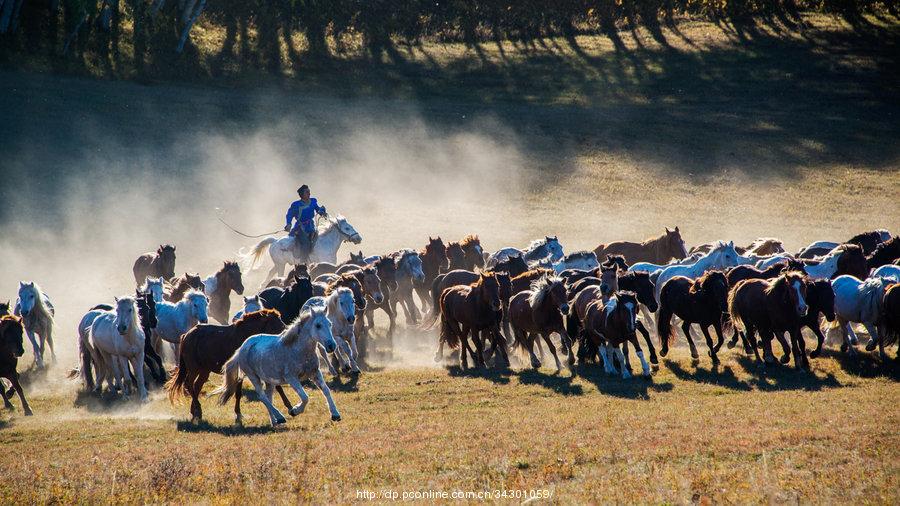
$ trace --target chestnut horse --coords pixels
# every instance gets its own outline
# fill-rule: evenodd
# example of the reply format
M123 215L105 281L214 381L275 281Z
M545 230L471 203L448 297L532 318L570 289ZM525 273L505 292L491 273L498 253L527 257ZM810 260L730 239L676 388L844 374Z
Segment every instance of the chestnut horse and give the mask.
M660 311L657 321L657 330L661 344L660 355L666 356L670 345L675 339L671 326L671 319L674 314L682 320L681 327L688 342L692 358L696 361L699 357L697 350L690 333L690 326L694 323L699 325L705 338L713 365L720 364L716 354L724 341L722 330L723 319L727 314L728 282L725 275L720 271L710 270L695 280L681 276L672 277L663 287L660 293ZM712 324L718 340L714 346L708 329Z
M447 248L440 237L435 238L429 237L429 243L418 253L422 262L422 268L424 275L424 280L414 283L414 288L420 299L423 313L427 314L429 305L433 302L429 296L429 291L436 277L442 273L447 271L449 267L449 262L447 256Z
M805 346L800 330L801 320L808 312L807 297L807 282L803 274L796 272L784 272L772 281L757 279L751 279L738 282L731 290L728 297L728 309L735 327L742 332L745 349L754 353L757 363L764 364L759 354L755 333L759 332L761 339L766 363L774 363L775 359L771 347L771 342L776 333L780 336L785 331L789 331L791 338L791 346L794 352L795 364L798 368L808 368ZM786 353L781 362L786 362L790 359Z
M172 377L166 385L170 402L174 402L179 395L190 395L192 400L190 410L192 423L199 423L202 418L202 411L199 399L203 387L211 373L221 373L222 367L248 337L258 334L278 334L286 327L277 311L264 309L260 311L248 313L235 323L226 326L201 324L194 327L182 336L177 365Z
M204 280L204 292L210 300L209 307L209 315L218 320L220 324L228 324L230 321L230 294L233 290L237 295L242 295L244 290L240 268L236 262L230 261L225 261L222 268L214 274Z
M187 272L180 276L172 278L168 283L167 289L164 295L164 300L170 302L177 302L181 300L186 292L192 289L200 291L203 291L203 283L199 274L192 274Z
M24 327L19 317L4 314L0 319L0 378L5 378L11 382L12 386L11 391L15 391L20 398L25 416L31 416L33 413L24 395L17 370L18 358L24 354ZM2 396L5 407L10 410L14 409L5 388L0 381L0 396Z
M175 263L176 259L175 250L175 246L167 244L159 246L156 253L148 252L138 257L135 262L133 268L133 272L137 286L141 285L147 277L162 277L165 281L174 277Z
M509 318L517 345L526 349L530 355L532 367L536 369L542 365L534 352L534 342L537 336L541 336L555 359L557 372L561 371L561 364L550 337L553 332L560 334L564 354L568 354L568 367L573 370L574 364L571 341L564 324L564 315L568 314L569 310L565 287L562 279L555 275L544 275L533 283L531 290L521 292L512 297L509 304Z
M468 369L467 352L471 355L475 366L484 366L484 349L479 334L482 330L490 330L496 339L500 339L497 312L501 310L500 287L496 276L492 273L480 273L477 281L467 286L455 286L445 289L439 300L441 328L438 349L435 356L435 361L440 362L443 358L443 347L445 343L454 350L463 344L460 356L462 369ZM470 333L475 345L475 351L469 346L468 339Z
M484 267L484 258L480 240L477 235L471 234L457 242L452 242L447 245L447 256L449 263L448 270L458 269L471 270Z
M686 248L677 225L674 230L665 229L665 233L655 238L651 238L639 243L624 241L618 241L607 244L601 244L593 250L598 259L608 254L622 255L629 264L640 262L649 262L657 264L665 264L671 259L681 259L688 255Z

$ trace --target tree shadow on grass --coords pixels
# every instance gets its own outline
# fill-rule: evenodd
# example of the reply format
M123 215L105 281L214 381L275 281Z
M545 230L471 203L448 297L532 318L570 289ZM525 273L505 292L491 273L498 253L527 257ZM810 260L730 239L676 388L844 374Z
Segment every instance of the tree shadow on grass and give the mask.
M674 386L671 382L658 382L654 376L646 377L638 375L628 379L624 379L619 375L607 375L599 365L592 366L580 366L577 370L579 376L594 384L601 393L617 397L631 399L649 400L651 392L668 392L673 390Z
M733 367L727 366L713 366L709 369L698 367L692 371L687 370L679 363L669 359L664 359L663 361L666 367L678 378L683 381L688 381L719 386L738 391L748 391L752 390L751 384L736 377Z

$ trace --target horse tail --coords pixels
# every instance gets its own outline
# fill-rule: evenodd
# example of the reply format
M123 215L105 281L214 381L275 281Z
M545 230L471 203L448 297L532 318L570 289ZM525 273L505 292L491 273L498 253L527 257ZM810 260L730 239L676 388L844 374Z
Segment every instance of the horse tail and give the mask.
M440 298L441 292L439 288L446 275L442 274L437 276L436 276L432 283L431 290L432 302L431 311L424 320L423 318L422 327L423 330L429 330L435 326L440 310Z
M742 321L738 306L737 298L736 296L738 292L737 288L741 285L740 281L730 292L728 298L728 313L730 316L730 320L736 330L743 332L746 332L746 324Z
M170 403L174 404L175 399L184 394L188 394L187 387L185 383L187 378L187 370L185 356L186 348L183 338L179 351L178 363L172 376L165 386L169 396Z
M238 383L238 377L240 368L239 361L239 355L240 349L223 365L223 381L222 386L212 392L211 394L222 394L219 400L219 405L225 405L230 398L237 393Z
M571 304L570 310L566 316L566 331L570 338L571 339L577 339L580 332L580 323L578 317L576 313L575 304Z
M441 326L440 339L452 349L458 348L460 343L456 330L451 323L447 314L446 307L445 298L441 298L440 303L440 314Z
M671 305L661 292L660 297L659 313L656 320L658 337L660 341L660 345L667 348L674 343L674 337L671 326L671 320L673 313Z
M269 236L263 239L258 243L248 252L244 254L243 249L238 252L238 256L245 260L250 259L250 262L248 268L253 269L259 260L266 248L278 240L274 237Z

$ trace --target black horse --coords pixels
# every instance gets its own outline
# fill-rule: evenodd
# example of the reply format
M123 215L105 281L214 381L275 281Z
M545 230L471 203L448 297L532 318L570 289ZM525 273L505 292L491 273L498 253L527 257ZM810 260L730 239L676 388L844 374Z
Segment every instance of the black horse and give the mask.
M259 296L265 309L274 309L279 311L282 320L286 325L290 325L299 315L303 304L313 296L313 286L309 277L294 274L294 281L287 288L271 287L259 292Z

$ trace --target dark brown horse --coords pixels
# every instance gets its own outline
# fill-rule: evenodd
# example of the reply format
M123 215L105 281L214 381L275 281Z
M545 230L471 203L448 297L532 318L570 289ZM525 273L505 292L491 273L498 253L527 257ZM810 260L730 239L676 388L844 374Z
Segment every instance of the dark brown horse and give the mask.
M160 245L156 253L146 253L138 257L133 266L133 272L137 286L141 286L147 277L161 277L165 280L169 280L174 277L176 255L175 254L175 246L167 244L165 245Z
M648 239L640 243L625 241L618 241L607 244L601 244L593 250L598 259L608 254L617 255L622 255L629 264L633 264L637 262L649 262L657 264L665 264L671 259L680 259L687 256L687 251L678 226L673 230L665 229L665 233L658 237Z
M574 362L571 340L566 330L564 320L569 311L564 281L556 275L545 275L534 282L531 290L520 292L513 296L509 304L509 318L516 344L526 349L530 356L532 367L539 368L542 364L534 352L534 341L538 336L542 337L555 360L557 371L561 371L561 364L550 337L554 332L560 335L563 351L568 357L568 367L573 370Z
M449 262L447 256L447 248L440 237L435 238L429 237L429 243L418 253L422 262L422 269L425 276L423 281L414 283L415 290L419 297L422 307L422 312L427 314L431 300L429 296L429 291L436 277L442 273L447 271L449 267Z
M484 350L479 334L483 330L490 330L496 339L501 339L496 313L502 309L500 297L500 285L494 273L481 273L477 282L464 286L454 286L446 289L442 294L439 301L441 326L439 346L434 359L439 362L443 360L443 347L446 343L450 348L457 349L462 342L463 348L460 354L461 365L464 370L468 368L467 352L471 355L475 366L484 366ZM470 334L477 350L470 348L468 341Z
M452 270L456 269L473 270L484 267L484 258L480 240L477 235L471 234L457 242L450 242L447 246L447 256L449 263L448 269Z
M360 281L353 273L345 273L329 282L322 296L329 296L336 290L341 287L345 287L351 290L353 294L355 306L357 310L363 310L366 306L366 294Z
M220 373L223 365L235 352L248 337L258 334L279 334L285 327L278 311L264 310L248 313L235 323L226 326L201 324L194 327L182 336L179 351L178 364L172 378L166 385L170 401L174 402L179 395L190 395L192 399L190 409L193 424L202 420L202 411L199 399L203 387L211 373Z
M883 243L879 244L871 254L867 256L867 267L870 269L875 269L884 265L890 264L900 258L900 236L894 236Z
M0 303L0 316L12 315L11 314L10 307L10 303L11 302L8 301Z
M835 320L835 312L834 305L835 295L830 280L807 280L807 291L806 300L808 307L807 314L801 318L801 327L808 327L817 337L817 348L810 353L810 357L815 358L819 356L825 339L820 327L819 318L820 313L824 316L827 321L831 322ZM729 347L733 347L735 344L729 343Z
M752 279L741 281L731 289L728 299L728 309L735 327L741 332L746 350L753 352L759 365L763 363L757 348L756 331L760 334L766 363L774 363L775 360L770 343L777 333L780 337L785 331L790 333L792 347L794 352L795 364L798 368L808 368L808 362L805 351L805 344L800 333L801 319L808 313L807 296L807 282L803 274L796 272L785 272L773 280ZM790 357L786 353L781 362L787 362Z
M230 294L233 290L237 295L242 295L244 290L240 268L236 262L230 261L225 261L222 268L204 282L205 285L213 285L211 286L205 286L205 292L210 301L208 309L209 315L214 318L222 324L228 324L230 321Z
M695 323L699 325L707 343L709 355L714 365L720 364L716 354L724 341L722 330L723 319L727 314L728 282L725 275L720 271L710 270L695 280L682 276L676 276L667 281L660 292L660 304L657 322L657 330L661 345L660 355L666 356L670 345L675 339L671 326L672 315L678 316L682 321L681 327L688 342L692 358L696 360L699 356L696 347L690 334L690 326ZM718 340L714 346L709 331L709 326L713 326Z
M884 347L892 344L896 342L900 339L900 283L894 283L885 288L883 297L881 327L879 330L880 337L879 342L881 356L885 357ZM900 359L900 346L895 357Z
M389 319L389 326L387 332L387 337L389 344L389 348L393 350L393 336L396 326L396 314L394 310L394 292L398 291L397 272L397 266L394 258L389 255L384 255L371 264L374 266L381 283L380 290L384 299L380 302L373 300L366 306L365 313L367 325L366 326L366 338L372 334L368 333L374 328L374 313L376 309L381 309L386 313ZM361 336L357 336L358 341Z
M804 272L804 264L798 260L792 259L785 259L774 264L765 269L761 270L749 265L742 265L729 269L726 274L728 285L733 287L739 282L748 279L770 279L776 277L785 271L791 271Z
M594 347L598 349L603 360L605 371L609 374L616 374L614 362L618 361L623 379L631 377L630 368L627 364L626 357L623 347L625 343L631 343L634 347L642 365L642 374L646 377L650 376L650 369L636 336L637 320L636 316L638 304L635 293L626 291L617 291L607 301L597 300L590 304L582 323L585 334Z
M511 293L514 295L530 289L533 282L534 282L545 276L554 276L555 272L551 269L537 267L512 278L511 279Z
M861 246L851 243L847 243L837 247L842 253L839 257L837 263L837 270L832 278L842 275L851 275L862 280L867 279L869 270L866 257Z
M33 413L24 395L17 370L18 358L24 354L24 328L20 319L15 316L5 315L0 317L0 378L5 378L11 382L12 388L19 396L26 416L31 416ZM9 394L0 381L0 396L2 396L5 407L10 410L15 409L9 399Z
M171 279L167 284L166 290L164 294L164 300L170 302L176 303L182 299L185 293L192 289L200 291L204 291L202 279L199 274L186 273L185 274Z

